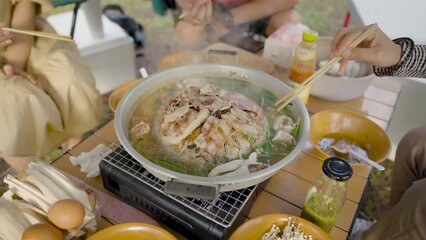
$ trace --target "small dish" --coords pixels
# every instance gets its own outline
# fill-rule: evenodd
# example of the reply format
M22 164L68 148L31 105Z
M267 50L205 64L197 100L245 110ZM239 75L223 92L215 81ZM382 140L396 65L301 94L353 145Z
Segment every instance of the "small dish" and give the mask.
M121 85L112 91L112 92L109 97L108 102L110 109L114 112L118 105L120 100L125 93L142 79L135 79L130 81L129 81Z
M299 217L286 214L266 214L253 218L239 226L236 230L231 236L229 240L260 240L264 233L268 232L274 224L278 226L281 231L288 223L289 216L292 218L292 222L296 222L300 223L300 229L306 234L311 234L314 239L328 240L332 240L331 236L323 230L314 224L306 220Z
M124 223L115 225L104 229L96 233L88 238L88 240L124 240L122 239L131 240L177 240L173 235L162 228L154 225L143 223L139 223L133 222L135 223Z
M187 64L206 62L207 62L207 54L203 52L199 51L196 51L186 50L184 51L179 51L173 52L167 55L162 59L160 61L157 66L158 70L162 70L182 65Z

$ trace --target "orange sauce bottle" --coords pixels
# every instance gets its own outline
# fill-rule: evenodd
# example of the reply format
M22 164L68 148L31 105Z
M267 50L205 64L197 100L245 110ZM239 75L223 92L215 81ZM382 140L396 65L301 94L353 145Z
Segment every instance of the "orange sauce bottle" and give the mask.
M296 88L314 73L315 69L317 50L317 46L316 41L318 38L318 33L313 30L307 30L303 32L302 38L302 42L295 48L293 60L290 68L289 79L289 84L292 88ZM299 95L299 97L305 105L308 103L311 85L310 87L310 83Z

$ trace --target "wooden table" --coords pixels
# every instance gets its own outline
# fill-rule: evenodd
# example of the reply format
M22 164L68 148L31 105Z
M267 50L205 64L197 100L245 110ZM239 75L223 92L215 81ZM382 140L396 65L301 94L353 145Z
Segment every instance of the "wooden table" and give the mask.
M247 217L249 219L261 215L271 213L286 213L296 215L300 215L306 193L311 184L320 174L323 159L316 153L311 144L307 143L302 152L292 161L274 175L269 181L254 203ZM342 109L351 110L363 114L386 130L401 88L400 82L391 78L376 78L363 96L354 100L343 102L335 102L325 101L311 96L307 108L310 114L329 109ZM354 174L348 183L347 198L337 221L330 234L335 239L346 239L351 230L369 178L371 166L354 166ZM100 177L89 179L84 174L80 172L78 167L73 167L68 159L70 155L78 156L82 152L88 152L101 143L109 145L117 141L114 129L113 120L84 141L53 163L54 166L79 178L95 188L105 191ZM286 72L277 68L273 68L271 74L280 79L285 79Z

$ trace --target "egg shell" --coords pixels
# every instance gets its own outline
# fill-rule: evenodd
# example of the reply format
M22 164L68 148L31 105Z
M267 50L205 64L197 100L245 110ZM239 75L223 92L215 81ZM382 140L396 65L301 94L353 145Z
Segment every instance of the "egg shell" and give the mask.
M30 226L25 230L23 234L21 239L24 240L62 240L63 236L62 232L58 229L49 224L43 223L39 223Z
M56 202L52 204L48 211L47 215L49 220L56 226L62 229L71 229L79 226L83 221L85 215L85 211L84 207L82 203L76 200L72 199L64 199Z

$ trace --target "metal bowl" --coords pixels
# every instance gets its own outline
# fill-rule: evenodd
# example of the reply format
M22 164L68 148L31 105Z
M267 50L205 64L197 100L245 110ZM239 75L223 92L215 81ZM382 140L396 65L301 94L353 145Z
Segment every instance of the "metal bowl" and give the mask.
M300 130L296 138L297 143L294 149L287 156L271 166L259 171L243 176L238 176L204 177L188 175L173 171L166 168L162 167L147 159L133 148L129 140L129 121L141 97L145 94L150 93L159 87L172 81L180 80L191 77L204 77L208 76L219 77L228 77L229 81L236 80L241 80L246 81L270 91L279 97L282 96L292 90L281 81L265 73L253 69L235 65L229 65L213 63L202 63L198 64L191 64L164 70L152 75L140 82L124 95L117 108L115 114L115 127L118 138L122 145L131 156L139 162L148 171L160 179L166 182L164 189L165 194L174 194L187 197L196 197L213 199L216 198L219 192L239 189L251 186L259 183L267 179L296 157L301 151L308 139L310 126L308 113L303 103L297 97L292 103L290 109L295 117L301 117L301 123Z

